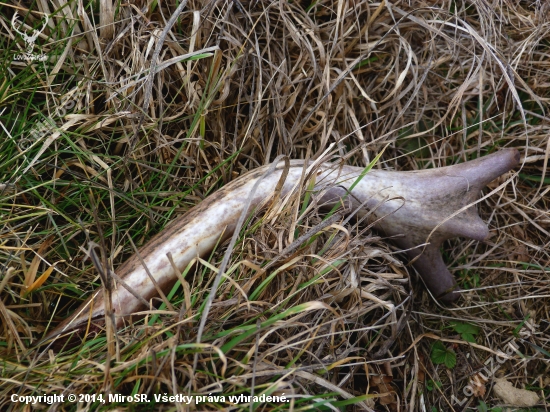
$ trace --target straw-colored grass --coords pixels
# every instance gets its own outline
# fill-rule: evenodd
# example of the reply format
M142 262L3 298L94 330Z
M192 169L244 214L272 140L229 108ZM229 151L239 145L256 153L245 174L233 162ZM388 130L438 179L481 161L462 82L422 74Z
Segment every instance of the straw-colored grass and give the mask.
M514 386L536 392L542 410L550 395L550 212L550 114L550 9L545 2L430 1L377 3L363 0L277 1L137 1L37 0L29 10L25 1L0 8L0 128L0 410L31 410L10 400L12 395L87 395L80 404L65 401L58 410L337 410L415 411L488 410L502 403L492 390L495 377L506 377ZM319 231L324 215L309 205L308 181L290 197L249 218L232 253L225 279L217 291L200 344L196 342L199 321L227 244L194 265L167 295L171 308L159 299L143 319L111 336L90 334L82 345L56 350L33 346L101 283L98 272L86 255L90 242L96 242L103 261L115 268L169 222L236 177L283 154L293 158L316 158L334 143L334 157L364 167L383 151L376 169L413 170L456 164L510 146L522 151L521 167L488 186L490 190L507 183L478 206L492 233L484 243L457 239L446 243L443 256L465 291L459 303L444 308L431 298L402 254L363 222L338 218ZM107 402L110 394L195 396L193 404L104 402L89 397L101 394ZM48 24L36 40L33 53L47 55L46 61L14 60L28 48L10 21L17 10L16 29L29 34L49 16ZM229 396L283 396L288 402L230 402ZM489 373L482 368L508 349L510 341L519 349ZM301 244L292 243L308 231L312 235ZM451 358L451 364L439 363L438 353ZM292 244L292 253L281 255Z

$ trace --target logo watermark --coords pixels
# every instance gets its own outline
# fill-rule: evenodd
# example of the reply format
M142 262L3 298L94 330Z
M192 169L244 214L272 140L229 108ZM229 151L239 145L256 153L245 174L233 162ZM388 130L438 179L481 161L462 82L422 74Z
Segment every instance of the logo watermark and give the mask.
M16 26L22 27L22 26L17 19L17 12L15 12L11 20L12 28L21 36L24 41L26 45L26 49L25 54L14 55L14 60L33 61L44 61L47 59L47 55L43 54L34 54L34 49L35 43L38 37L42 32L45 28L48 23L49 19L47 15L45 15L45 20L40 30L35 29L32 31L32 35L29 35L25 32L20 31Z

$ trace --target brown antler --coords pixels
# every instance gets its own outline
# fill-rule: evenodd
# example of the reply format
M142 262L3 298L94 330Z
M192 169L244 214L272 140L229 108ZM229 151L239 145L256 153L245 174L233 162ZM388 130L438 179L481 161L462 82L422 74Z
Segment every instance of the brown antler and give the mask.
M520 160L518 150L510 149L500 151L489 156L453 166L421 171L401 172L372 170L365 174L362 168L329 164L322 164L316 170L316 189L319 193L319 202L327 207L339 203L370 210L377 228L389 236L414 259L413 264L434 296L447 303L459 298L455 281L443 262L439 249L444 240L458 236L481 240L487 236L489 230L477 214L473 205L477 199L480 191L487 183L516 166ZM139 256L133 256L117 269L117 274L123 281L112 293L112 307L120 324L123 318L141 309L148 300L157 295L157 287L167 290L178 279L166 254L171 253L178 270L183 270L194 257L210 252L221 237L226 238L232 234L242 213L246 213L245 204L250 201L251 208L262 206L272 197L285 168L283 162L268 173L268 166L250 172L229 184L174 221L140 250ZM71 316L49 334L48 338L83 327L91 319L103 319L105 304L102 291L98 290ZM287 174L280 193L285 196L295 188L303 173L304 161L291 161ZM157 285L150 280L141 258Z

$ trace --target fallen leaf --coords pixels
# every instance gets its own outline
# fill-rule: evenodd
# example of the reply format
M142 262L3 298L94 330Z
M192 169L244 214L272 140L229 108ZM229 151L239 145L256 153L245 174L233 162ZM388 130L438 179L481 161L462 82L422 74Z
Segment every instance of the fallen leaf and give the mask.
M375 375L369 379L370 386L382 395L378 400L381 405L389 405L396 404L397 400L395 396L395 391L392 389L391 384L393 380L392 376L383 375L385 376Z
M517 239L524 240L526 239L525 232L519 225L513 225L511 229L512 232Z
M473 396L478 397L484 397L486 393L486 381L483 377L483 376L478 373L479 374L477 374L470 378L469 384L473 391Z
M539 403L539 396L534 392L523 389L517 389L510 382L505 379L497 379L493 389L494 394L502 400L505 404L520 407L531 407Z
M49 267L38 279L36 279L31 286L27 288L27 290L23 293L23 297L37 289L46 281L54 269L56 264L55 263Z
M25 274L24 284L26 288L24 291L25 293L35 281L38 268L41 261L41 256L45 254L46 249L50 246L53 240L53 236L48 237L40 246L29 267Z

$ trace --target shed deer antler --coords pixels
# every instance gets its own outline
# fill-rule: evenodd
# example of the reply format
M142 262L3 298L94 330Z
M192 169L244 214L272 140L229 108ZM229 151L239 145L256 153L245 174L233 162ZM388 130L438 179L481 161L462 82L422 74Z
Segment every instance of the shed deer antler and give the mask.
M488 183L517 165L519 161L519 152L514 149L506 149L485 157L452 166L420 171L402 172L372 170L363 176L363 168L324 163L315 169L315 190L319 192L318 202L330 207L343 201L355 208L362 207L370 211L378 229L390 237L414 259L413 264L434 296L444 302L452 302L460 296L456 289L456 282L444 263L440 251L441 243L447 239L460 236L482 241L488 234L488 228L477 214L473 203L477 200L480 190ZM266 173L268 166L251 171L221 189L175 220L163 231L149 241L141 250L118 268L118 277L125 281L112 291L112 307L120 325L125 317L143 308L143 303L158 295L156 287L149 277L144 264L155 279L158 286L164 290L169 289L178 278L167 256L171 252L175 266L181 271L198 255L202 256L211 251L221 238L226 239L231 236L251 195L251 208L264 206L274 194L285 168L281 162L270 173ZM74 314L49 333L47 339L85 327L89 320L100 320L105 316L103 291L99 289L77 309ZM283 196L292 191L300 181L305 161L291 161L281 192ZM251 188L261 179L254 193Z

